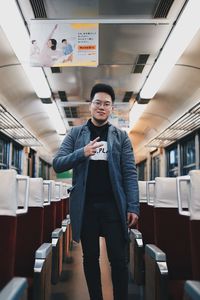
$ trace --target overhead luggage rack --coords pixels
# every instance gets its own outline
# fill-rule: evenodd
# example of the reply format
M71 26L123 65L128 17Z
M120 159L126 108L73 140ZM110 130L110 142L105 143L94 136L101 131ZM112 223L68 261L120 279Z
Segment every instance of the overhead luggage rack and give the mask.
M192 132L200 127L200 103L198 103L190 109L182 116L170 126L166 129L160 134L149 142L146 146L149 147L157 147L157 148L161 147L165 147L179 140L188 134Z
M40 146L41 144L27 129L10 114L1 104L0 107L0 131L2 132L24 146Z

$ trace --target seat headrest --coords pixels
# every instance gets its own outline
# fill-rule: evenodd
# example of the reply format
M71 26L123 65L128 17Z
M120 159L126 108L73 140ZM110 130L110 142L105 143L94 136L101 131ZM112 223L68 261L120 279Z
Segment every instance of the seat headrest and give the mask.
M156 177L155 180L155 195L154 206L156 207L177 208L178 208L177 186L176 178L162 177ZM181 194L182 199L183 207L188 207L189 192L188 188L187 183L183 182L182 191L182 196Z
M17 204L17 178L16 180L17 172L14 170L9 170L0 170L0 215L16 216Z
M29 203L29 207L43 207L44 197L43 180L42 178L30 178Z
M189 172L190 180L190 206L189 204L190 218L192 220L200 220L200 197L199 193L200 179L200 170L193 170Z

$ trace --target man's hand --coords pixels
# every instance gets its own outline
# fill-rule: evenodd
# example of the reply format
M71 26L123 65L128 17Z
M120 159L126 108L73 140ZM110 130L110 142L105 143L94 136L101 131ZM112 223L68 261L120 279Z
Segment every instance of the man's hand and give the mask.
M130 228L137 224L138 220L138 216L134 213L128 212L127 215L127 223L129 228Z
M92 141L84 147L84 153L86 157L88 157L94 155L95 155L97 148L99 148L103 146L104 145L100 142L96 142L98 141L100 137L98 137Z

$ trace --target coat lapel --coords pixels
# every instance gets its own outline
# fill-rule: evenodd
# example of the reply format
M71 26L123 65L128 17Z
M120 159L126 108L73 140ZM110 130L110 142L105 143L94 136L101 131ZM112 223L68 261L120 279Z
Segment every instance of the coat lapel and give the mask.
M115 142L117 132L116 131L114 126L110 125L108 132L107 145L108 143L108 159L112 157L112 151L114 140Z
M86 145L90 142L90 133L89 129L87 125L84 125L84 126L82 130L83 145L85 146Z

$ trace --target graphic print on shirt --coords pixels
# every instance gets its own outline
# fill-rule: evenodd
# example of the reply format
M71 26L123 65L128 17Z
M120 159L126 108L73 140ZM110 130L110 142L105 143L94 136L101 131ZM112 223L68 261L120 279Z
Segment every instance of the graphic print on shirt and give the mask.
M108 151L107 146L107 142L105 141L101 141L101 144L103 144L102 147L98 148L97 149L95 155L90 156L90 159L93 160L102 160L107 161L107 153Z

